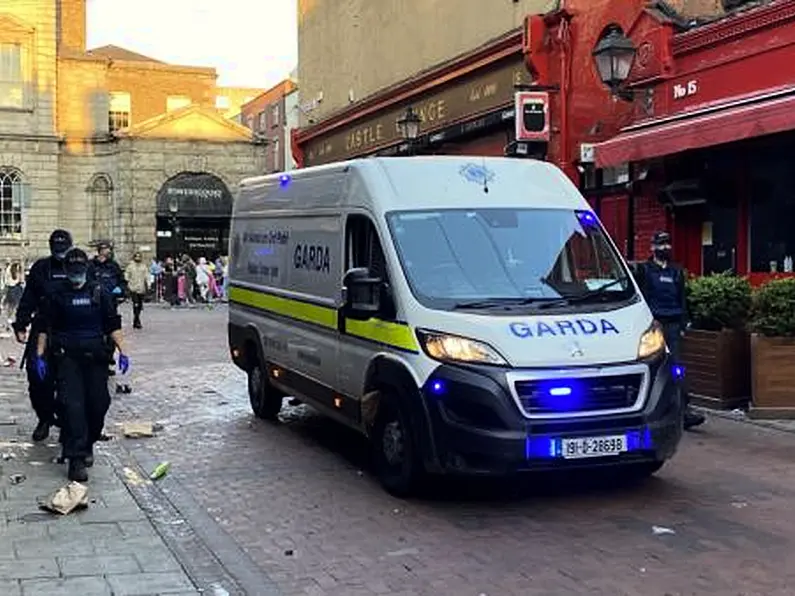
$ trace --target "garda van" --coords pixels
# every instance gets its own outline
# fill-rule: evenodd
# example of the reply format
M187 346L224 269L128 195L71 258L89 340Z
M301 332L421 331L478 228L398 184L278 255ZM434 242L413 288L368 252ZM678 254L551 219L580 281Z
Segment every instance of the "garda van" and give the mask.
M426 473L501 474L542 469L617 466L638 477L655 473L674 453L681 438L683 409L678 370L669 359L661 328L653 319L622 257L575 186L554 165L526 159L437 157L369 158L243 180L234 207L230 240L229 343L233 361L247 373L250 402L256 416L275 421L285 396L292 396L369 437L379 480L393 494L408 495Z

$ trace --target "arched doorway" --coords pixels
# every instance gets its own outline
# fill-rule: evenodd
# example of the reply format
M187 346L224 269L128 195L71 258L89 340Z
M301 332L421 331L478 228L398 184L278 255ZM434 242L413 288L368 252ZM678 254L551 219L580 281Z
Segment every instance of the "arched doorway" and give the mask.
M157 195L157 255L159 259L169 256L175 257L186 252L194 258L204 256L210 259L227 252L230 221L233 204L233 198L225 183L214 174L183 172L172 177L163 184Z

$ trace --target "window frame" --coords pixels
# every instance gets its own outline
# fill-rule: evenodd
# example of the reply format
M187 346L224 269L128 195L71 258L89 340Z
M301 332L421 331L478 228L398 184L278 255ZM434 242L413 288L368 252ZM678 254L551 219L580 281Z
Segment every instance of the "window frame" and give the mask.
M132 97L130 92L126 91L108 91L108 129L110 134L114 134L119 131L132 125ZM114 110L114 97L120 97L126 95L126 110Z
M275 103L270 106L270 112L271 128L278 128L281 124L281 111L279 103Z
M31 78L31 74L32 70L30 61L29 44L26 40L16 39L12 39L8 40L4 40L0 42L0 64L2 63L3 47L16 48L18 53L18 80L4 80L3 75L0 71L0 90L7 87L10 95L13 91L18 89L20 96L19 103L4 103L2 100L3 92L0 92L0 110L11 111L29 111L32 107L30 103L31 97L29 91L29 83L26 81Z
M2 166L0 170L0 243L21 242L25 235L25 184L23 174L17 168ZM10 188L10 195L6 198L5 193L6 188ZM6 210L6 202L10 202L10 208ZM6 233L7 228L11 229L10 233Z

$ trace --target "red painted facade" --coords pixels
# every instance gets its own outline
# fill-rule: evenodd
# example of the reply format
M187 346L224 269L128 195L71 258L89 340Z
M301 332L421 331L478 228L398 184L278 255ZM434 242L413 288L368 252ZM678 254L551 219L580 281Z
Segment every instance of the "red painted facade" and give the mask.
M772 272L774 262L781 272L782 256L793 256L785 230L764 229L784 224L776 222L775 201L782 200L786 192L781 187L788 165L784 160L795 145L788 145L787 131L795 129L795 64L795 0L777 0L677 34L671 25L644 11L628 34L639 49L629 82L637 91L633 125L595 150L597 165L611 165L623 155L637 155L638 131L643 131L642 144L655 147L644 160L645 165L662 174L659 184L672 182L675 160L703 160L702 177L714 185L716 175L706 171L722 163L720 192L713 191L705 206L676 207L669 212L678 256L691 272L700 273L719 269L728 262L726 252L731 251L731 266L738 274L748 274L754 283L783 274ZM644 236L642 219L664 223L667 213L653 196L658 189L649 184L644 198L639 198L635 214L636 236ZM725 203L720 220L722 249L711 239L717 221L713 204L720 200ZM762 223L754 225L754 216ZM766 158L757 156L764 150ZM645 101L650 92L653 100Z

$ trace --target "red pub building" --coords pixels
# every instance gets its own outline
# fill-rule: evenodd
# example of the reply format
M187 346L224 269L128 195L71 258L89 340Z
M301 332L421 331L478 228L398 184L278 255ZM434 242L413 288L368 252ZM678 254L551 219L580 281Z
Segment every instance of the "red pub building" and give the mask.
M634 119L615 136L594 146L596 168L628 164L632 179L624 207L638 252L647 250L649 227L670 227L678 257L691 273L702 274L731 270L750 277L753 283L791 274L795 248L795 6L795 0L771 0L749 4L723 17L684 29L643 10L625 32L634 50L632 69L623 83L616 81L616 90L633 103Z

